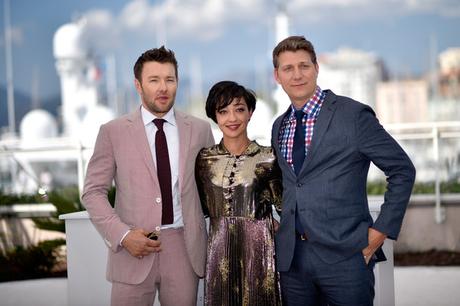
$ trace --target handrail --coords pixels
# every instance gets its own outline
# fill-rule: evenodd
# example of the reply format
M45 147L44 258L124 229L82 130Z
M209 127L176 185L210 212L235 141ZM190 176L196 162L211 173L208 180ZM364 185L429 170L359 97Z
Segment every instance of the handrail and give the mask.
M386 130L397 140L420 140L425 139L432 140L432 145L433 159L435 166L435 210L434 214L436 223L442 223L445 219L445 209L441 204L441 193L440 189L441 183L440 139L455 138L460 139L460 121L445 121L441 122L425 122L409 123L383 124ZM66 152L66 158L71 158L77 160L78 178L78 187L81 194L83 188L84 180L88 158L87 153L93 151L93 146L86 145L76 138L66 137L58 137L40 140L40 144L24 147L19 139L0 140L0 157L33 154L51 152ZM69 152L75 153L75 156L69 156ZM20 163L16 159L15 163ZM35 178L31 174L30 178ZM24 167L20 165L25 171Z

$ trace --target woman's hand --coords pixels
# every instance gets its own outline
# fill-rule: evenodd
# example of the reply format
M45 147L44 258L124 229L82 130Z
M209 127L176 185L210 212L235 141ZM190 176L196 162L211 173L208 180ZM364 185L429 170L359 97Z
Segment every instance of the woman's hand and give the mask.
M273 219L273 224L274 232L276 233L278 230L280 225L278 221L275 219Z

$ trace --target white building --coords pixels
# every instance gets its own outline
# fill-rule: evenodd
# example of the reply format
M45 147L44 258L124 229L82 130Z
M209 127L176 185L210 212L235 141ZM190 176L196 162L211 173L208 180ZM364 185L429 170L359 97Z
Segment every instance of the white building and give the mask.
M376 110L377 116L381 122L385 124L394 123L404 123L425 122L431 119L429 116L428 93L428 83L424 80L402 80L400 81L396 81L382 82L377 84L376 95Z
M439 56L439 64L440 68L439 75L439 93L441 97L446 98L450 100L456 100L460 105L460 48L450 48L443 52Z
M56 59L56 68L60 78L61 84L63 135L78 138L83 142L92 145L94 142L96 134L100 125L114 118L114 114L112 110L102 105L98 104L98 86L100 75L93 58L90 53L90 49L86 44L83 38L85 27L84 19L76 22L63 25L56 31L53 41L53 52Z
M441 73L445 73L454 70L460 70L460 47L456 47L458 48L449 48L441 53L440 53L439 57L439 61L440 69Z
M321 54L318 58L319 68L318 85L323 89L330 89L339 95L344 95L375 108L376 100L376 87L378 82L382 81L383 77L383 70L382 63L378 57L372 53L349 48L340 48L337 52Z
M91 148L94 144L100 125L114 118L114 112L98 102L99 73L93 56L83 40L83 34L85 30L85 23L83 19L79 21L63 25L56 31L53 42L53 52L56 59L56 66L61 82L61 94L60 119L54 118L50 113L40 109L33 109L24 116L20 124L20 136L12 139L0 139L0 144L5 157L0 164L0 177L6 191L17 193L35 193L39 187L53 187L73 185L77 184L81 187L83 179L77 176L77 169L83 169L83 157L87 158L90 150L83 151L84 147ZM62 135L59 131L57 122L62 122Z

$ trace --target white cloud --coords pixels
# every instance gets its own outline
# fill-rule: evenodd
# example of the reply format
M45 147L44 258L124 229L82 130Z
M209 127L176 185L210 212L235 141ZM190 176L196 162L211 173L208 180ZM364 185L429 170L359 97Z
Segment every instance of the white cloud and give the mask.
M120 45L120 38L119 34L120 30L118 24L111 13L109 11L100 9L88 12L83 16L85 25L84 29L86 30L84 33L84 38L89 45L99 50L106 50L114 47Z
M111 31L134 33L138 35L142 33L150 37L153 35L157 37L178 38L188 38L206 41L221 36L228 25L232 23L242 21L260 24L265 22L267 15L267 4L262 0L167 0L151 4L148 0L133 0L127 4L117 16L113 16L107 11L89 11L84 16L88 20L90 32ZM113 26L108 26L104 21L111 22Z
M460 17L460 3L456 0L374 0L370 1L366 0L311 0L307 1L301 0L293 0L288 3L288 10L291 15L303 23L310 23L325 22L332 19L337 20L360 20L374 18L390 18L393 16L400 16L424 13L429 13L437 15L455 17Z
M100 47L118 46L123 43L119 39L127 34L142 38L156 39L157 44L170 39L185 39L205 41L215 39L225 34L226 29L234 24L243 23L248 27L256 25L267 25L273 22L276 6L276 1L253 0L172 0L156 1L152 3L147 0L131 0L116 16L105 10L92 10L84 14L88 24L88 36ZM287 0L281 3L286 4L288 13L296 24L319 24L332 21L359 20L374 18L390 18L396 15L408 15L428 12L445 16L460 17L460 3L456 0L307 0Z
M128 29L137 29L143 26L146 22L148 18L150 9L148 2L144 0L136 0L132 1L125 6L118 18L122 26L124 26Z
M457 0L407 0L409 9L416 11L429 12L433 12L438 14L442 16L453 17L460 17L460 2Z

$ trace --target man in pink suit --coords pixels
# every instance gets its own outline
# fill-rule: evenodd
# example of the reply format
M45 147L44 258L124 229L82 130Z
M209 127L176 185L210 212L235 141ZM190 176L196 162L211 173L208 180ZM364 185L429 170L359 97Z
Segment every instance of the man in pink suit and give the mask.
M140 56L134 67L135 85L143 103L136 111L101 126L92 158L89 163L82 200L95 226L109 248L107 271L107 279L112 282L111 305L152 305L157 291L162 306L196 305L198 278L204 275L207 234L194 176L195 157L201 148L211 146L214 142L209 123L173 109L178 82L177 63L174 52L163 47L149 50ZM114 208L109 204L107 194L114 180L116 189L116 196Z

